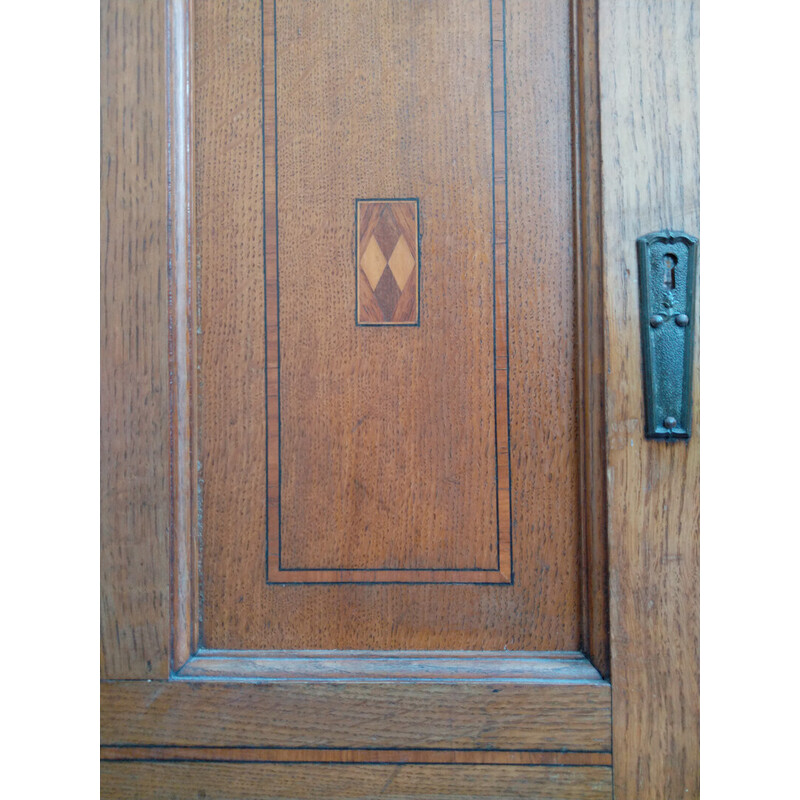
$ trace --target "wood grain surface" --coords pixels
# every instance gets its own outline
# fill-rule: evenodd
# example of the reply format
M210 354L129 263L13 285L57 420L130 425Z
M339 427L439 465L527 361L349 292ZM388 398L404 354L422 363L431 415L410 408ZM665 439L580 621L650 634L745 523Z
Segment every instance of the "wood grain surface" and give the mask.
M260 16L254 3L198 5L195 22L196 215L201 317L199 329L204 645L225 648L576 649L581 638L579 472L575 371L575 302L571 195L569 9L558 3L507 2L508 162L509 273L508 290L511 503L514 526L514 586L285 586L265 584L267 514L277 515L277 457L266 458L264 440L278 425L278 394L264 391L276 365L269 353L281 351L281 508L287 565L491 568L497 559L492 358L491 247L491 111L488 4L470 3L456 11L459 25L448 28L432 9L415 55L444 60L441 86L423 91L412 73L401 78L404 98L413 87L420 112L387 126L384 145L392 157L379 195L361 132L343 140L333 95L350 104L354 77L367 84L387 114L408 107L375 59L381 47L356 55L345 48L357 26L347 13L330 20L326 35L314 33L326 17L288 6L278 26L279 216L283 205L290 233L281 239L281 335L269 325L278 312L277 286L263 282L263 257L275 262L274 217L261 215L262 164L267 195L276 181L268 157L262 160L261 119L267 155L274 149L271 61L266 59L262 118ZM443 194L422 217L422 253L428 270L439 264L440 284L425 281L421 325L402 334L432 338L406 370L392 331L353 326L353 199L358 196L420 196L406 180L416 175L415 186ZM321 241L331 250L311 250L314 274L332 290L310 304L299 297L305 247L319 248ZM359 35L378 37L403 28L397 6L376 4L387 25L370 22ZM328 92L315 114L333 127L310 137L310 99ZM296 71L310 59L304 47L320 47L319 63L335 63L328 71ZM270 4L264 16L265 53L272 54ZM460 111L444 120L430 108L439 101ZM425 37L444 36L447 53L433 53ZM297 100L281 114L281 86ZM300 41L291 15L303 12ZM495 59L503 40L493 22ZM299 171L298 153L307 152L306 172ZM444 310L426 322L427 308ZM323 261L342 265L342 272L321 265Z
M610 752L610 689L602 682L578 684L465 681L461 682L377 681L283 681L248 682L207 680L104 682L101 691L101 745L141 745L285 748L355 748L491 750L528 750Z
M156 0L146 0L136 5L110 1L101 5L101 329L101 676L111 678L165 678L169 672L169 434L167 322L166 130L164 6Z
M276 508L278 463L267 459L267 433L277 425L278 394L266 391L278 352L295 361L294 410L322 395L347 419L346 392L320 395L317 367L299 357L339 356L335 336L305 324L328 303L354 323L352 216L341 227L325 204L353 178L323 171L315 184L296 164L308 136L343 173L349 153L337 128L311 130L302 102L278 119L291 170L285 175L295 237L284 244L300 263L302 226L333 255L348 225L347 288L325 297L325 278L312 284L313 309L285 296L264 275L264 262L277 264L276 217L263 197L276 178L269 157L276 120L260 58L271 42L257 2L197 3L193 45L194 200L199 248L185 266L198 274L196 317L186 316L187 334L197 335L196 361L180 367L197 376L200 428L188 427L199 458L185 459L197 492L184 533L203 544L202 587L191 580L179 598L197 631L181 640L181 652L194 653L197 644L250 650L216 654L252 671L248 680L226 681L208 674L204 651L185 663L186 678L167 681L169 658L169 401L167 227L166 12L193 4L112 0L102 6L102 80L101 669L102 682L103 797L459 797L610 797L611 687L599 680L521 680L512 655L504 668L510 680L487 681L474 655L455 682L411 658L405 681L383 681L386 654L374 657L374 679L356 681L329 674L335 662L303 663L297 680L265 673L265 648L585 649L604 676L603 491L596 476L607 475L613 693L614 792L618 800L699 796L698 645L698 408L691 442L667 444L643 440L635 238L666 226L699 233L697 159L697 8L693 0L629 3L589 0L505 3L505 38L492 21L492 59L505 43L509 229L493 233L508 244L508 370L515 575L513 586L268 586L265 580L267 507ZM360 195L412 194L401 176L437 171L441 208L422 223L423 248L445 264L454 246L469 254L460 301L474 339L440 357L446 381L457 382L468 362L466 403L449 408L450 432L470 418L462 454L483 443L474 474L491 461L490 349L485 340L491 315L483 268L491 240L485 221L487 143L475 130L499 130L484 104L486 5L470 2L449 11L465 24L422 32L444 37L447 50L422 53L423 63L440 65L439 87L461 88L457 113L446 121L455 137L427 153L411 145L430 109L413 119L398 82L420 79L390 69L408 44L398 37L402 11L371 1L364 41L392 45L367 56L338 51L353 37L354 2L315 55L325 69L285 71L280 85L306 100L331 80L342 103L350 87L335 70L341 55L363 97L377 84L392 116L380 144L360 140L364 154L386 147L390 169L366 177L389 187ZM417 548L478 563L492 549L477 535L435 551L428 539L348 550L345 536L326 555L406 559ZM301 48L323 16L293 27L287 2L282 33L293 68L309 62ZM491 496L484 485L463 509L450 502L450 517L490 518ZM574 273L576 258L584 270L603 267L606 340L598 346L597 279ZM594 423L585 415L606 404L608 473ZM328 470L341 469L347 454L340 445L321 453ZM278 303L296 334L296 340L278 342ZM288 441L299 446L320 424L294 425ZM318 539L297 537L297 558L318 554ZM454 295L452 274L433 290L433 303ZM320 216L307 208L305 197L322 201ZM452 500L464 488L436 487ZM541 674L573 666L540 664ZM599 61L600 81L584 81ZM371 763L382 746L388 763ZM590 48L599 25L599 51Z
M695 1L621 3L601 0L599 21L602 130L604 247L607 369L608 479L615 796L618 800L699 796L699 671L698 632L699 544L699 384L695 375L694 433L690 442L645 441L643 433L643 403L635 237L668 227L699 235L698 108L698 10Z
M266 800L272 798L318 798L322 800L351 800L380 797L401 800L428 800L432 798L482 798L496 800L503 798L540 798L550 800L608 800L611 796L611 770L607 767L488 766L340 765L209 764L104 763L101 767L101 796L110 800L138 800L143 797L159 800L188 800L199 797L215 800Z

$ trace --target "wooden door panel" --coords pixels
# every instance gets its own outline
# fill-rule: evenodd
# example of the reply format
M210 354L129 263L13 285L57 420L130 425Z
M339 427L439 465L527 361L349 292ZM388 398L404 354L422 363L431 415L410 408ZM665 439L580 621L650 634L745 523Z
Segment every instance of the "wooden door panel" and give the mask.
M696 566L697 438L676 447L641 441L634 238L647 230L678 224L697 232L693 5L648 1L623 10L604 0L408 0L208 0L112 0L103 6L102 745L104 797L611 797L612 788L611 666L616 694L613 743L616 797L697 796ZM609 665L609 598L614 659Z
M202 486L203 640L207 648L576 650L580 640L580 508L576 501L580 474L575 377L575 284L572 238L551 234L572 225L569 64L569 9L561 3L476 2L408 7L379 1L354 15L348 3L278 3L277 26L270 3L199 4L193 18L195 179L195 240L200 321L197 338L199 480ZM414 197L419 209L420 323L407 329L357 325L357 200L372 197ZM506 226L515 231L507 251Z

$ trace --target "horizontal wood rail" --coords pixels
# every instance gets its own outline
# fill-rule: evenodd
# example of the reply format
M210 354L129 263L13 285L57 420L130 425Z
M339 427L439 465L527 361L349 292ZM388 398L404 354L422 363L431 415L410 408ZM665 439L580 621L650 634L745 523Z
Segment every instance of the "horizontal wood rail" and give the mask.
M228 680L108 681L101 684L101 744L116 747L137 745L187 747L355 749L410 749L492 751L497 750L587 752L610 752L611 732L610 686L602 680L581 682L498 680L363 680L244 681Z
M434 798L468 797L495 800L525 797L547 797L553 800L608 800L611 792L611 768L606 766L519 766L387 764L371 766L360 764L308 764L299 769L295 764L162 763L123 763L106 761L101 763L101 781L108 797L134 799L145 797L161 800L188 800L203 796L209 800L243 800L296 797L317 798L353 798L376 797L400 800L430 800Z

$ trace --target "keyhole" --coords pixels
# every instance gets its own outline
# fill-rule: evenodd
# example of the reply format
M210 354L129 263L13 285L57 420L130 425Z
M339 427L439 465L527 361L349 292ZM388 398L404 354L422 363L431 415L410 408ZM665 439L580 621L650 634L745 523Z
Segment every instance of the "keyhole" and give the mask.
M663 259L664 273L664 277L663 281L665 290L673 290L676 288L675 273L675 269L677 265L677 257L672 253L666 253Z

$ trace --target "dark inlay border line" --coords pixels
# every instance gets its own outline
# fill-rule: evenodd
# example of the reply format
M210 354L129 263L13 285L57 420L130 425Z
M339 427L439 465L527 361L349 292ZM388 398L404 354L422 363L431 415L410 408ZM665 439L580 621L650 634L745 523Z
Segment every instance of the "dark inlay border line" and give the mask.
M439 748L322 748L218 747L183 745L179 746L160 746L111 744L100 746L100 760L116 762L160 762L177 763L194 762L237 763L288 763L295 764L318 763L343 764L439 764L585 766L612 766L611 752L593 751L445 749Z
M281 470L279 268L277 100L277 33L276 0L272 1L273 75L272 98L273 126L267 126L267 103L265 73L265 3L261 1L262 42L262 107L263 241L265 305L267 472L266 578L268 583L315 584L357 583L362 584L513 584L510 450L508 320L508 255L507 246L508 212L506 99L506 45L505 0L489 0L490 36L490 67L493 227L493 323L497 536L497 566L491 569L447 568L375 568L283 567L281 563ZM267 224L267 180L274 177L275 209L274 240ZM502 171L498 174L497 143L502 143ZM267 148L273 151L272 169L275 175L268 175ZM418 324L421 315L418 285ZM501 39L495 40L495 30L502 32ZM418 236L418 260L421 250ZM502 66L495 71L495 62Z

